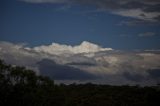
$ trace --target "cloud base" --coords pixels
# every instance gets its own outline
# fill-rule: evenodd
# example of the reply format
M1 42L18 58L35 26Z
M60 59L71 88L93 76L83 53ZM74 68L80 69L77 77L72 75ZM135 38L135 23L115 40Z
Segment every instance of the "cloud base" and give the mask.
M58 82L62 82L67 83L75 82L82 83L89 82L101 84L110 84L114 85L129 84L152 85L156 84L160 82L160 54L159 50L127 51L116 50L109 48L102 48L101 46L85 41L78 45L74 46L66 45L62 45L57 43L53 43L50 45L44 45L31 48L23 44L16 44L8 42L4 42L0 41L0 59L4 60L8 63L14 65L24 66L37 72L37 74L41 74L46 75L52 78Z

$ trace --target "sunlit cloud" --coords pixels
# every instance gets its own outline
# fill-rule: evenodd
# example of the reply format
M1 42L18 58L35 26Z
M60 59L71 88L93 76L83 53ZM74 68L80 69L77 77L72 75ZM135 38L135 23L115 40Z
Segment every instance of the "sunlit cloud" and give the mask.
M6 61L7 63L15 65L26 66L27 68L36 70L37 73L47 75L56 80L63 81L69 80L71 82L76 80L78 82L87 82L112 84L135 84L150 85L155 84L160 81L158 74L154 78L155 73L157 73L160 68L160 52L155 50L139 51L134 51L126 52L128 51L110 50L106 49L99 46L95 44L88 42L86 43L96 46L96 51L86 52L85 47L88 49L94 49L92 47L88 48L88 46L84 46L82 50L84 49L84 52L78 52L74 52L74 47L78 47L82 46L82 44L74 46L62 45L54 46L51 45L45 46L39 46L31 48L26 45L10 43L11 42L0 42L0 58ZM43 50L38 50L34 48L45 47ZM52 49L57 51L49 51L49 50L45 48L49 48L52 46L51 48ZM57 52L58 49L62 50L61 52Z

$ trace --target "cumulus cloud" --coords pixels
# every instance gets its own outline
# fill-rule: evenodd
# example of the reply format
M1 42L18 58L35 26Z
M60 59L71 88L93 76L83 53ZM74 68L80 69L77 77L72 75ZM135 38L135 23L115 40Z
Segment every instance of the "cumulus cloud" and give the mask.
M108 12L122 16L129 17L142 20L155 22L156 21L160 21L159 16L160 18L160 1L158 0L20 0L23 1L33 3L60 3L73 5L75 4L88 5L92 5L98 8L96 9L105 11L104 10Z
M115 50L101 47L95 44L86 41L81 44L75 46L61 45L56 43L46 46L39 46L31 48L26 45L22 44L16 44L8 42L0 42L0 58L6 61L7 63L15 65L25 66L28 68L36 70L36 73L46 75L54 79L58 82L66 81L73 82L75 81L81 83L88 82L104 84L131 84L152 85L160 82L159 76L160 62L160 50L129 51L131 52L125 51Z
M41 46L33 48L35 51L41 52L45 52L51 54L55 54L57 55L66 53L65 54L69 53L68 54L70 53L71 54L88 53L91 53L103 51L110 50L112 50L112 48L103 48L95 44L85 41L83 41L80 45L74 46L63 45L56 43L52 43L51 45L45 46Z
M8 42L0 42L0 59L2 59L6 61L8 63L14 65L24 66L30 69L32 69L36 71L38 75L39 73L39 71L37 67L36 68L34 64L38 61L41 60L41 56L36 53L37 52L32 51L28 51L25 46L25 45L21 43L19 44L15 44Z

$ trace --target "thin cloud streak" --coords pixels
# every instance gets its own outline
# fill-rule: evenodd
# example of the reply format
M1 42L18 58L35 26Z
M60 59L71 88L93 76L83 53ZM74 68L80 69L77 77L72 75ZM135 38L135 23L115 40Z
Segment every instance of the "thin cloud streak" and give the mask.
M153 1L145 0L140 0L142 1L136 0L103 0L19 0L22 1L32 3L58 3L70 5L78 4L83 5L93 6L97 7L97 10L102 10L114 14L126 17L130 17L134 19L145 20L151 22L160 21L158 17L160 17L160 8L159 10L160 5L160 1L158 0L151 0Z
M137 36L142 37L149 37L156 36L156 33L152 32L144 32L146 33L141 33Z

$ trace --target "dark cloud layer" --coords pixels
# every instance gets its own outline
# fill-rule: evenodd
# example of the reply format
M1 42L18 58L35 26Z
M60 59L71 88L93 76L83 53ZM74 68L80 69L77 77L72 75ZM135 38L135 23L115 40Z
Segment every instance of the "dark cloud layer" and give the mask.
M131 73L127 72L124 72L123 74L126 79L137 82L144 80L144 77L142 75L136 74L135 75Z
M68 51L73 49L66 49L72 46L64 45L60 45L55 49L58 51L54 51L55 48L50 45L43 47L43 51L41 51L37 48L41 48L42 46L37 46L36 49L27 47L23 44L15 44L8 42L0 42L0 59L2 59L8 63L13 65L24 66L37 72L37 74L40 74L51 77L57 81L59 81L67 83L68 81L73 82L78 81L78 83L87 82L106 84L119 84L117 85L126 84L135 84L148 85L152 85L156 84L160 82L160 51L158 50L135 51L128 51L110 50L103 48L99 49L99 51L93 52L83 52L78 53L73 51ZM59 53L59 49L61 50L60 55ZM89 41L87 45L90 45ZM80 45L75 47L81 47ZM100 51L104 49L106 51ZM65 52L61 49L63 48ZM82 48L85 50L85 47ZM96 48L91 48L94 49Z
M148 73L154 78L159 78L160 80L160 69L150 69L152 70L148 70Z
M56 80L83 80L96 79L96 76L95 76L91 74L89 74L89 73L79 69L64 65L57 64L52 60L46 59L44 59L37 63L39 65L39 69L41 74L44 75L48 76Z
M80 66L78 65L83 66L96 66L96 64L92 63L87 62L89 63L85 62L73 62L65 64L68 65L76 65Z

